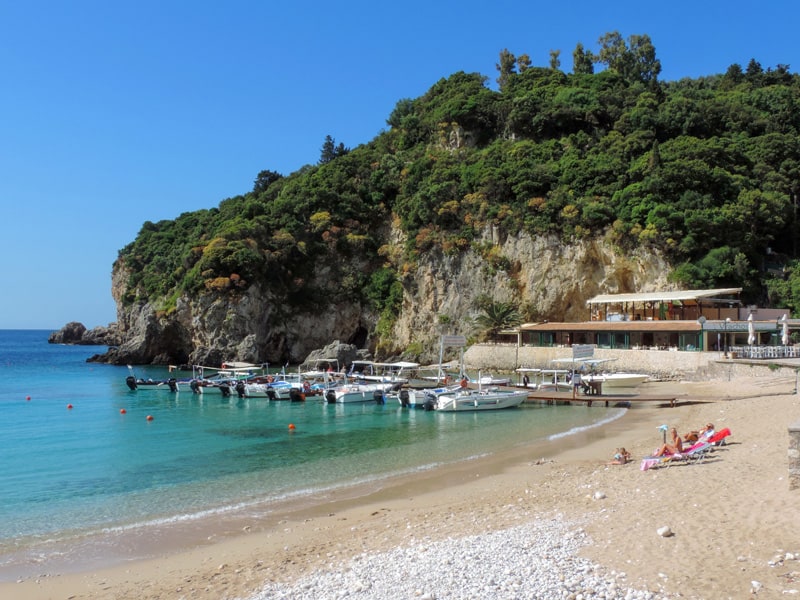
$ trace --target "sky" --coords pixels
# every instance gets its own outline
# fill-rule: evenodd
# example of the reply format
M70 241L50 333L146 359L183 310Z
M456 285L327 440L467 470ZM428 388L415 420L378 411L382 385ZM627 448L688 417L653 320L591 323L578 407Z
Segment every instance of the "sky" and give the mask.
M144 223L176 218L185 212L215 207L224 199L251 191L258 172L267 169L287 175L317 161L326 135L350 148L366 143L387 128L386 120L399 100L419 97L440 79L461 71L486 75L494 88L500 51L530 55L533 66L548 66L551 50L561 50L561 69L570 72L575 45L597 52L599 37L608 32L650 36L662 65L662 82L724 73L732 63L745 67L753 57L765 68L783 64L800 73L796 25L800 20L800 2L785 0L755 4L741 0L672 1L650 5L639 2L556 2L409 0L401 3L296 1L280 7L271 1L143 0L111 3L107 0L0 0L0 203L4 224L0 239L0 329L57 329L74 320L90 328L116 321L116 307L111 294L111 270L120 249L133 241Z

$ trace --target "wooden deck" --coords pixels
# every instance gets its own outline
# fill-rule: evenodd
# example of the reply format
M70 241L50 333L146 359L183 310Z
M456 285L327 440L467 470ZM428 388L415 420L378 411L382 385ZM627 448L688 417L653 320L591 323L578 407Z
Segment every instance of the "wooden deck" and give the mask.
M682 400L687 400L683 397L664 395L647 395L637 394L625 395L621 394L617 395L610 394L588 395L580 393L574 396L570 392L538 391L529 391L527 402L539 402L549 404L561 404L584 403L588 406L597 403L603 402L606 407L614 404L623 403L655 402L673 407Z

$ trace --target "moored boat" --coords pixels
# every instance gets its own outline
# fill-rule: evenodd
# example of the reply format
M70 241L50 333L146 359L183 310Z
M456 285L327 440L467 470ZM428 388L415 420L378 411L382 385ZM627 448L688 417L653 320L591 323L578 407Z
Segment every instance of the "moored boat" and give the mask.
M437 396L435 410L449 412L495 410L517 407L524 402L528 395L527 390L502 390L495 388L485 389L461 389L451 392L442 393Z
M172 377L167 379L157 379L137 377L132 365L128 365L129 374L125 381L128 388L132 391L166 391L174 393L180 391L181 384L176 378ZM182 382L185 387L188 382Z
M603 388L634 388L644 383L650 379L649 375L642 373L597 371L597 367L615 359L583 359L581 362L592 370L589 373L582 375L582 380L588 383L593 381L600 382Z
M388 382L384 383L379 383L343 382L342 384L331 388L326 391L324 397L328 403L347 403L368 402L373 401L379 404L385 403L387 393L400 388L400 384Z
M450 392L454 392L462 388L459 384L445 386L424 388L402 388L394 394L402 407L415 409L420 408L426 410L435 410L437 397L442 394Z
M542 369L540 375L541 379L537 386L536 390L543 391L572 392L572 385L569 380L571 371L564 369Z

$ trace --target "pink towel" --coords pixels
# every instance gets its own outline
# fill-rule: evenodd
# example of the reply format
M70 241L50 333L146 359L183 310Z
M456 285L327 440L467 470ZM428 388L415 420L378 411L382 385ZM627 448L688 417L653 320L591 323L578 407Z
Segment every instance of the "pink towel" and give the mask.
M640 470L645 471L652 467L657 465L661 460L660 458L646 458L642 460Z

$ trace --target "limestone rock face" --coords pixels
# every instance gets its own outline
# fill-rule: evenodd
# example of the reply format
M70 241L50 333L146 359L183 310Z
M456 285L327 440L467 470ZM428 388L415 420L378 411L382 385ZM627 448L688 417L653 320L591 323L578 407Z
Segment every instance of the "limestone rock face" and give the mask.
M334 338L348 339L364 329L360 324L362 316L357 305L339 305L312 315L287 313L280 327L269 326L276 321L276 304L270 294L253 285L239 296L207 294L191 298L184 296L178 300L176 309L167 314L158 312L147 302L117 310L125 332L124 343L93 360L118 364L161 364L218 366L225 361L240 361L279 364L300 362L312 349L322 347ZM288 312L281 306L281 314Z
M661 256L643 251L628 255L620 254L615 248L601 240L585 241L563 246L555 237L508 236L503 240L496 230L486 232L483 243L493 248L511 267L501 271L493 267L474 251L448 257L432 252L423 257L417 270L410 275L404 283L406 291L402 313L394 329L398 348L406 348L414 342L421 344L430 354L441 333L471 334L470 323L480 312L477 307L482 296L495 301L528 304L536 309L538 320L561 321L585 321L591 318L585 301L596 295L606 293L642 292L670 289L666 278L671 268ZM446 324L438 326L440 315L447 315Z
M471 323L480 312L480 299L533 306L538 320L565 321L586 321L590 317L585 301L597 294L668 289L669 264L658 254L643 250L626 256L600 238L565 245L554 237L533 237L524 234L508 235L490 227L471 249L452 255L436 250L422 254L414 268L401 278L405 297L390 340L381 339L381 350L384 355L399 355L413 344L420 360L435 360L438 355L438 340L441 333L474 334ZM294 312L266 290L254 284L239 294L204 293L194 297L180 297L175 308L166 313L147 303L129 304L122 302L129 274L117 264L112 275L112 294L116 301L120 344L95 360L120 364L201 364L215 367L228 360L278 364L302 362L313 350L322 348L336 340L355 348L375 350L374 329L378 317L356 303L321 303L318 311ZM315 289L334 289L336 283L325 268L318 269ZM390 232L388 247L398 249L404 241L400 230Z

